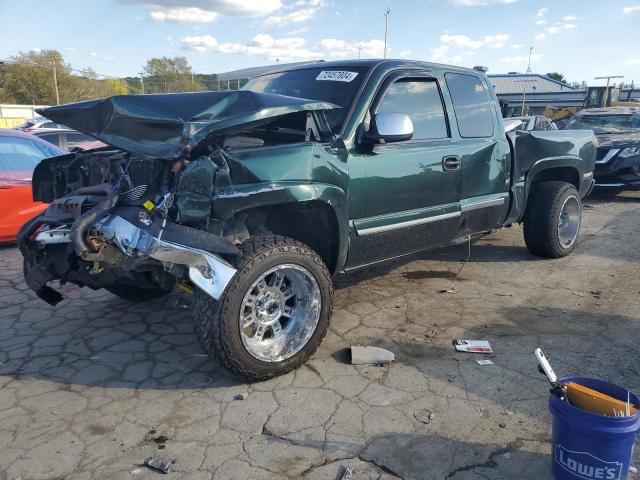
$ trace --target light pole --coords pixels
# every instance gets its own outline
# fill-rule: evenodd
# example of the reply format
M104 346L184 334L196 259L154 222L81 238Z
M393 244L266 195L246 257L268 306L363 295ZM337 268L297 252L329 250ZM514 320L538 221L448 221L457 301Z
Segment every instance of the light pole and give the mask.
M594 77L595 80L605 79L607 80L606 84L605 91L603 98L603 102L602 106L605 107L607 106L609 90L610 80L613 78L624 78L624 76L617 75L615 76L608 76Z
M145 95L144 81L143 72L139 72L141 85L141 94Z
M386 60L387 54L387 47L388 27L388 18L391 13L391 9L390 6L389 6L384 14L385 18L385 24L384 45L384 57Z
M57 80L57 75L55 58L52 62L53 74L53 80L56 97L56 104L58 105L60 104L59 93L58 85Z
M529 50L529 54L528 65L526 72L526 74L531 74L532 72L531 65L531 61L532 57L533 47L531 46Z
M518 83L522 83L523 85L523 95L521 109L521 116L525 116L526 98L526 83L534 83L537 81L533 79L528 79L526 80L517 80L514 82Z

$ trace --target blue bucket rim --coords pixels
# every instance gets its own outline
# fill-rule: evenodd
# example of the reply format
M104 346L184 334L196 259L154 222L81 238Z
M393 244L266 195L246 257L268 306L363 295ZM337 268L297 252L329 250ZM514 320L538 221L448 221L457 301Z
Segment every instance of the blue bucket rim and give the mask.
M586 411L569 403L568 401L564 401L555 395L551 395L549 402L549 407L553 414L562 416L573 422L581 424L586 428L593 429L595 425L600 424L595 429L602 431L621 432L630 432L640 430L640 413L629 417L612 417ZM608 381L589 377L578 377L577 376L563 378L558 381L562 384L572 381L578 383L582 380L598 383L629 391L633 403L637 409L640 402L640 398L630 390ZM606 421L606 425L601 424Z

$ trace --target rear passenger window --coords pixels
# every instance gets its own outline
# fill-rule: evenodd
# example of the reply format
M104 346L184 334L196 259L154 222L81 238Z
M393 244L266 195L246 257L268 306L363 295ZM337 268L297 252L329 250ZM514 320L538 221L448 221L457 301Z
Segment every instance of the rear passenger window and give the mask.
M467 138L480 137L489 137L493 135L494 131L493 116L489 96L483 84L479 78L471 75L452 73L445 74L446 81L452 100L460 135Z
M411 118L414 128L414 134L412 138L417 140L447 138L449 135L442 101L437 83L433 80L402 79L395 82L388 87L376 109L375 113L402 113L407 115Z

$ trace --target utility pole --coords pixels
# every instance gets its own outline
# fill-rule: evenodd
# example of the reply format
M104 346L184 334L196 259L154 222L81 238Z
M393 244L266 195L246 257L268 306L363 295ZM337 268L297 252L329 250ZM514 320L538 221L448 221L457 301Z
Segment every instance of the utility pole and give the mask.
M384 14L385 18L385 24L384 45L384 57L386 60L387 54L387 47L388 27L388 18L391 13L391 9L390 6L389 6Z
M529 54L528 65L526 72L526 74L532 74L531 63L533 49L532 45L529 50Z
M602 106L606 108L608 101L609 91L610 81L611 79L624 78L624 76L617 75L615 76L608 76L594 77L594 79L598 80L605 79L607 80L605 89L605 93L604 93Z
M522 83L523 85L523 95L521 109L521 116L525 116L526 96L526 84L529 83L534 83L537 81L533 79L528 79L526 80L517 80L514 82L518 83Z
M361 59L361 53L362 47L360 44L358 47L358 59Z
M60 103L59 92L57 78L57 74L55 58L52 62L53 74L53 81L55 90L56 98L56 104L59 105Z
M194 87L194 75L192 71L191 76L191 91L193 91Z
M145 93L144 82L143 72L139 72L141 85L141 92L144 96Z

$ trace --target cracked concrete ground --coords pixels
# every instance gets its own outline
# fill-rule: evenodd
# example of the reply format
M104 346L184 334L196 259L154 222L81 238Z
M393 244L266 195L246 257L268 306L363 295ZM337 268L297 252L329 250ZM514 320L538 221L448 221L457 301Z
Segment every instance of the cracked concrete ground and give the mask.
M355 479L550 479L550 415L547 408L548 384L537 371L532 350L541 345L560 374L602 377L640 392L640 295L639 275L640 194L625 194L615 198L597 197L587 203L580 243L572 256L556 261L540 260L526 253L520 227L507 228L472 244L471 260L454 281L455 294L437 292L448 287L466 255L466 246L428 253L337 280L336 308L329 334L312 360L296 371L270 381L250 384L230 374L203 354L192 333L188 295L177 294L145 304L131 305L106 292L64 287L69 300L53 309L34 297L21 279L21 259L15 247L0 248L0 479L60 479L155 478L158 474L140 465L149 456L177 459L168 478L194 479L335 479L343 467L352 467ZM344 349L353 344L382 346L396 352L397 362L387 367L350 366ZM451 341L456 338L488 339L496 353L486 356L453 352ZM479 366L476 359L491 358L496 365Z

